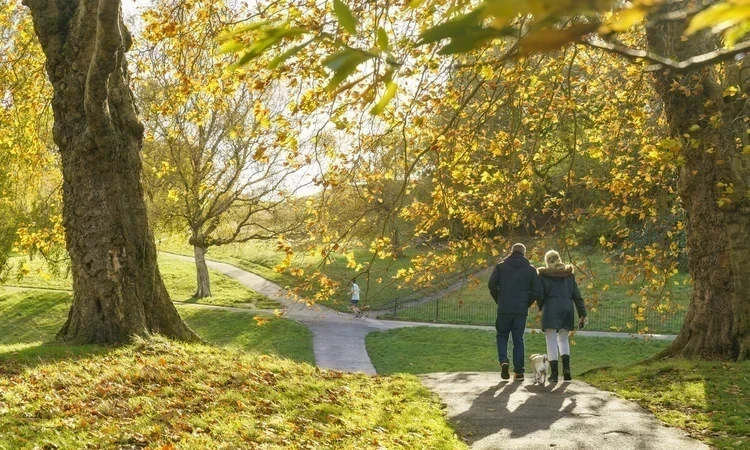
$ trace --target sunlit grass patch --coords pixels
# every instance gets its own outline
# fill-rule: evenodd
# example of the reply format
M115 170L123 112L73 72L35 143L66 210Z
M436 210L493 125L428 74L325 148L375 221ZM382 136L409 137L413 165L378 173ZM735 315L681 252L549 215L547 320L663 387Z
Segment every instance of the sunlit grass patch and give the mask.
M637 401L666 423L685 429L695 436L719 448L734 449L750 449L750 361L739 363L708 361L669 360L637 365L621 369L595 371L584 375L585 380L601 388L613 391L626 398Z
M437 399L412 376L374 377L319 370L312 366L274 357L198 345L187 345L156 339L112 350L106 353L72 361L59 361L27 367L20 373L0 375L0 443L10 448L69 448L130 446L156 448L171 444L184 449L215 448L402 448L451 449L464 448L446 422Z

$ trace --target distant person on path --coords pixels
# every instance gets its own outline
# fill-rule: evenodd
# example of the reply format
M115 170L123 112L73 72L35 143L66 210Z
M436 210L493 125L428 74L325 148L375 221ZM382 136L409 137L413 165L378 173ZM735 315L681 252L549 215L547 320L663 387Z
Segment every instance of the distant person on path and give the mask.
M543 297L537 303L542 315L542 328L545 333L548 359L550 363L551 373L547 381L555 384L558 380L558 354L563 364L563 376L565 381L571 381L569 334L574 325L574 316L573 305L575 304L579 318L579 329L583 327L587 321L587 312L571 266L563 263L558 251L550 250L545 254L545 266L538 269L543 286Z
M526 249L523 244L517 243L512 246L511 255L500 263L496 265L488 283L490 294L497 304L496 331L498 358L501 368L501 377L505 380L509 379L508 340L510 333L513 343L513 361L514 379L523 381L525 355L524 350L524 334L528 310L535 300L541 297L542 291L541 284L536 270L525 257Z
M362 317L362 311L358 307L358 303L360 299L360 289L356 281L355 277L351 282L351 286L350 290L351 296L351 308L354 312L356 317Z

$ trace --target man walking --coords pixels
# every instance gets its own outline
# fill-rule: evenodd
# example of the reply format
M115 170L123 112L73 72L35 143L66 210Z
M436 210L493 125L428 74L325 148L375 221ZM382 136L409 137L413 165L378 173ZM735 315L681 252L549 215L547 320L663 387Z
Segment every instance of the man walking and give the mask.
M523 380L525 354L524 353L524 333L528 309L542 294L542 285L538 277L536 269L531 265L525 256L526 250L525 246L519 242L512 246L512 254L500 263L496 265L488 283L489 290L498 307L496 322L498 356L501 367L501 377L506 380L510 378L507 349L509 334L513 337L513 359L514 379Z

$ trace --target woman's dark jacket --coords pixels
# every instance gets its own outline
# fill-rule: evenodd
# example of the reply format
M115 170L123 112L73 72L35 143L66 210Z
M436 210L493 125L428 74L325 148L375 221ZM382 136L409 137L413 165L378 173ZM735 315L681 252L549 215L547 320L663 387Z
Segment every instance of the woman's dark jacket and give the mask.
M542 268L538 269L543 288L543 298L537 302L539 308L542 312L542 329L561 329L574 330L574 316L573 305L575 305L579 317L585 317L587 312L571 266L567 265L565 269L554 269Z

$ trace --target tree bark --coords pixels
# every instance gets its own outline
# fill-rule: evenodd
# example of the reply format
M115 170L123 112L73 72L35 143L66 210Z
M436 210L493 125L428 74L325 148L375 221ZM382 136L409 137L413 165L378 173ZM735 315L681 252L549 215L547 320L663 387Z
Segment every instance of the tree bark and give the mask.
M700 357L740 360L750 358L750 201L748 197L750 186L750 158L743 153L743 144L748 143L745 112L724 101L718 72L710 66L680 75L664 71L655 74L654 82L656 90L664 102L666 115L672 136L681 142L684 164L680 167L679 194L687 216L687 244L689 269L694 285L691 301L679 336L662 356ZM703 35L685 40L681 39L686 22L664 22L647 29L649 51L680 60L712 50L714 38ZM679 1L671 7L681 7Z
M68 319L56 337L62 341L80 343L124 343L136 336L147 337L155 333L182 340L200 339L182 321L168 295L157 267L154 241L148 224L140 176L143 127L138 119L124 55L131 44L131 38L122 20L119 0L24 0L32 15L35 29L47 58L46 69L53 88L54 139L60 150L63 175L63 218L67 247L71 260L74 296Z
M205 258L206 248L196 245L194 247L194 251L197 279L197 288L194 296L199 299L202 298L211 297L210 281L209 274Z

